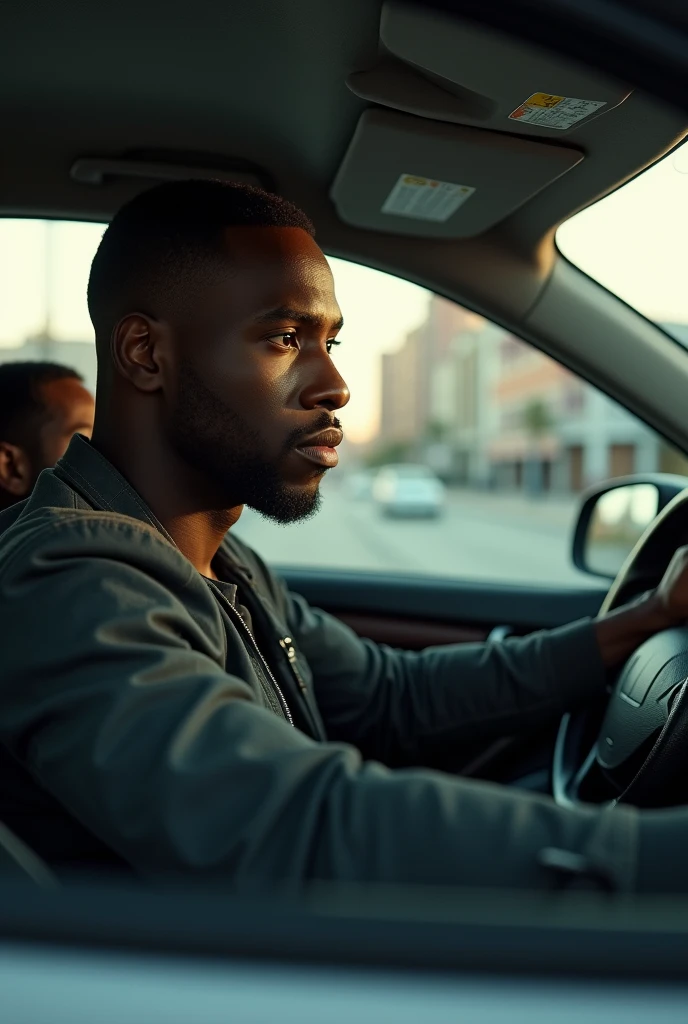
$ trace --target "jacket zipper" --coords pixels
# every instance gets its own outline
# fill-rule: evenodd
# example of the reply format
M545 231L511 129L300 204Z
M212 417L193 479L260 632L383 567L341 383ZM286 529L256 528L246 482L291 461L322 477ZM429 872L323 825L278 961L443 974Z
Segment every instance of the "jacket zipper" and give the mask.
M297 683L304 696L307 692L307 686L299 670L295 650L291 636L285 636L278 641L285 652L292 672Z
M238 611L225 596L219 588L215 587L211 580L207 582L221 599L225 607L229 609L235 621L238 621L245 632L249 636L253 647L265 669L267 675L275 690L286 717L290 725L295 726L291 712L281 689L268 664L260 649L254 636L251 630Z

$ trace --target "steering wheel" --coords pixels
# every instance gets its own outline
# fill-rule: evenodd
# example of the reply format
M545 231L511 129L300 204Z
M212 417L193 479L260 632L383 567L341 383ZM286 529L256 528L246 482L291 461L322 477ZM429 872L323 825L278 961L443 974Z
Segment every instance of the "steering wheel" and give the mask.
M552 785L555 802L568 807L585 801L599 803L627 802L640 807L666 807L688 802L688 627L676 627L652 636L635 651L611 683L609 699L582 711L565 714L560 724L552 762ZM610 612L659 582L676 549L688 541L688 491L675 498L651 524L625 562L603 603L601 613Z

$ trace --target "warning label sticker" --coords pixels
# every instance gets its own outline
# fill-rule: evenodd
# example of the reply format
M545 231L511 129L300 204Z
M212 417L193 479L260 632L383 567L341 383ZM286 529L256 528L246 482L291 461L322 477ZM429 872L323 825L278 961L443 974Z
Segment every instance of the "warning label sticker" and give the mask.
M606 101L594 101L561 96L544 93L534 93L520 106L509 115L509 119L557 130L566 130L606 105Z
M436 222L444 222L476 191L474 187L435 180L416 175L402 174L391 191L382 208L383 213Z

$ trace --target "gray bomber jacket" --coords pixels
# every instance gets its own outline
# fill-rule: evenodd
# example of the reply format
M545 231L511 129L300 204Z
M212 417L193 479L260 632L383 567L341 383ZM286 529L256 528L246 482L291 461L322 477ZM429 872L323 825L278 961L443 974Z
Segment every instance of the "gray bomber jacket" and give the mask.
M4 634L0 692L0 817L55 865L116 863L140 874L222 879L227 885L296 890L310 880L538 887L556 884L539 860L542 848L554 846L583 854L609 872L621 889L633 887L637 820L633 810L562 810L546 798L451 776L466 745L554 721L563 711L603 691L604 671L590 622L497 644L450 646L408 654L360 639L342 623L289 592L250 548L228 536L221 553L222 584L212 584L195 570L124 478L84 438L76 437L54 471L44 471L30 499L0 515L0 620ZM236 605L248 608L250 629Z

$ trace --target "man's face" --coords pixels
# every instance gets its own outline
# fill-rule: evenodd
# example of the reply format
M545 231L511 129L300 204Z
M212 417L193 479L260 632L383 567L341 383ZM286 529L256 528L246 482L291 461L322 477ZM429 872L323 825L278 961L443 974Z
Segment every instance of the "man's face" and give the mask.
M174 392L169 402L166 428L169 441L190 465L204 473L221 494L226 507L246 504L279 522L290 522L313 513L318 505L318 485L327 469L335 466L341 433L336 415L349 399L348 389L330 357L341 325L341 312L335 299L332 275L324 255L310 236L300 228L229 228L225 234L228 260L226 269L189 304L188 312L175 325Z
M93 397L80 381L74 378L67 378L49 382L42 385L40 393L45 409L45 418L34 449L36 454L32 460L35 479L44 468L52 467L65 452L73 436L78 432L90 438L93 428L95 405Z
M94 420L94 399L78 379L66 378L45 383L40 386L39 395L43 408L41 413L29 416L21 431L21 442L11 443L0 439L0 508L4 508L30 494L40 473L46 468L52 467L64 453L75 433L82 433L90 437Z

